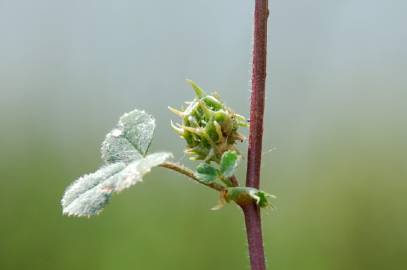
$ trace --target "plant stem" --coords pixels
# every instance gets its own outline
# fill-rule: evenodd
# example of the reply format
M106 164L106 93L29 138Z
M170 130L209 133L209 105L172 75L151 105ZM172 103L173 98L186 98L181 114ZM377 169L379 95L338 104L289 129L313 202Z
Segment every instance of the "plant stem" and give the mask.
M248 157L246 181L246 186L250 187L259 188L260 182L260 174L262 151L263 121L265 98L266 65L267 47L267 22L269 13L268 6L268 0L255 0L254 25L253 65L252 70L252 86L250 112L250 130L248 152ZM250 261L252 270L266 270L262 234L260 208L254 203L250 204L241 206L244 214L249 248Z
M248 243L250 260L251 268L253 270L266 270L264 252L262 234L261 222L260 209L255 203L252 203L247 205L241 206L244 214Z
M191 179L195 180L197 182L215 190L220 191L224 191L225 189L222 185L215 183L205 183L196 178L194 172L188 168L187 168L184 166L176 163L170 162L165 162L159 166L169 169L170 169L179 173L183 174Z

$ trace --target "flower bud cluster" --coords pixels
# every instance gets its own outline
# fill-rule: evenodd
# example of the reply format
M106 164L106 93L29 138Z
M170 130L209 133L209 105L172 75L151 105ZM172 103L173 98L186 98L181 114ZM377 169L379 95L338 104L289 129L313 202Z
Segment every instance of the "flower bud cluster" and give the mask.
M238 132L239 127L243 126L247 127L248 123L244 117L234 112L223 103L217 94L207 94L198 86L193 81L188 81L194 90L196 95L193 101L187 103L187 108L182 111L169 107L170 110L182 119L182 124L171 124L174 129L187 143L187 149L184 151L194 160L203 160L207 162L213 161L219 163L223 153L230 150L238 151L235 146L236 141L244 141L244 136Z

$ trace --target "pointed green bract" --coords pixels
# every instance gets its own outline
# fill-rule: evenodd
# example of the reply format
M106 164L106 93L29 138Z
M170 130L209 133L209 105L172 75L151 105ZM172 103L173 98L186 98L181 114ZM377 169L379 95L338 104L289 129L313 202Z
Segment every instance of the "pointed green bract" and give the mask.
M228 151L224 153L223 152L220 163L220 170L221 174L225 177L230 177L234 175L236 167L238 166L239 160L240 158L237 152L235 151Z
M92 216L101 212L110 199L113 193L117 193L143 180L143 176L151 171L151 168L158 166L173 156L169 153L161 152L152 154L132 162L127 165L124 163L118 163L110 164L100 169L94 173L83 176L76 180L72 185L67 188L62 200L63 213L67 215L80 216Z
M195 92L196 96L199 98L200 98L206 95L205 91L201 88L193 81L189 79L185 80L190 84Z
M140 158L145 155L152 140L155 127L155 119L149 114L143 111L138 110L134 110L121 116L119 121L117 127L107 134L101 148L102 159L107 163L124 162L128 163L132 160Z

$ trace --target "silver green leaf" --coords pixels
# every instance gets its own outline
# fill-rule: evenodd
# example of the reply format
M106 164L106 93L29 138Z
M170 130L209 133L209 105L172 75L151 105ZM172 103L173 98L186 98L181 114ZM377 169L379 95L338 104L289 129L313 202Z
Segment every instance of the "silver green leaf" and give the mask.
M101 148L102 159L107 163L125 162L127 163L133 160L143 157L146 153L152 140L155 127L155 119L149 114L143 111L138 110L134 110L128 113L127 113L120 117L117 127L107 134Z
M116 178L111 181L111 185L114 186L114 191L119 192L125 189L130 187L135 184L142 181L142 177L146 174L150 172L152 168L160 165L169 159L173 157L171 153L163 152L159 152L152 154L148 155L144 158L131 162Z
M80 216L92 216L101 212L110 199L113 193L117 193L143 180L143 176L151 171L151 168L158 166L173 156L171 153L159 152L147 156L133 161L128 164L122 162L110 164L101 168L94 173L83 176L78 179L70 186L66 190L61 202L63 209L63 213L67 215Z

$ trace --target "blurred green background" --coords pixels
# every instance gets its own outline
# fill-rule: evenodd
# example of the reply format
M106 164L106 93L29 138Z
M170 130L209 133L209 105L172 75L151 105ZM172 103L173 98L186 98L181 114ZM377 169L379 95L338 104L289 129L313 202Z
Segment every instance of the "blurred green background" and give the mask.
M158 126L152 149L174 151L177 160L186 161L182 153L183 143L170 129L169 120L175 118L167 111L167 105L177 106L194 95L183 80L190 77L208 90L218 90L229 105L245 115L248 113L253 1L233 0L211 1L185 0L163 1L102 1L0 0L0 228L0 270L27 269L172 269L248 269L245 234L239 210L232 204L217 212L208 210L218 201L215 193L163 169L155 169L141 184L115 197L100 216L90 219L67 218L61 215L60 199L66 186L79 176L100 167L99 146L105 135L114 125L121 114L134 108L145 109L156 116ZM294 1L271 1L270 46L267 106L266 110L262 188L278 196L275 211L263 213L266 252L271 269L407 270L407 124L407 32L406 1L368 1L298 0ZM244 180L244 165L239 172L240 181Z

